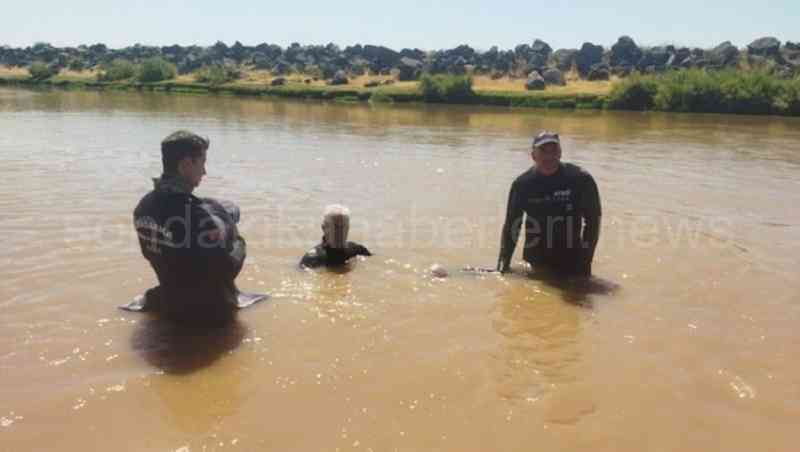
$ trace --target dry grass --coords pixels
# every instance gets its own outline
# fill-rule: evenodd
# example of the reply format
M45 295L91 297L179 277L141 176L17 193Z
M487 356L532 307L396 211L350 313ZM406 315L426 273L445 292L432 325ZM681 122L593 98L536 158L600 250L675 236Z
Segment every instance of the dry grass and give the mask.
M551 94L567 95L586 94L590 94L605 95L610 91L613 81L589 81L581 80L571 74L567 74L566 79L568 83L564 86L548 86L544 92ZM494 80L486 76L475 76L473 79L473 89L478 92L482 91L499 92L527 92L525 85L526 79L522 78L514 78L504 77L500 79Z
M9 77L27 77L29 74L27 69L23 68L4 66L0 66L0 76Z
M350 78L348 85L341 85L333 86L327 85L325 80L319 79L315 81L311 76L303 74L291 74L282 76L287 79L288 84L293 85L300 85L324 88L331 90L358 90L365 89L365 84L370 81L380 81L393 80L393 76L373 75L364 75ZM279 77L264 70L245 70L242 78L236 84L248 86L262 86L269 85L273 79ZM397 82L389 86L397 89L404 90L415 90L418 82ZM305 84L306 79L311 81ZM380 85L384 87L388 85Z
M312 77L304 74L291 74L285 76L290 86L306 86L314 88L329 90L354 90L361 91L379 89L386 92L411 92L417 90L418 82L396 82L390 85L382 85L378 88L365 88L365 84L370 81L378 81L395 80L392 75L364 75L351 78L347 85L331 86L321 79L314 81ZM586 94L607 95L616 79L609 81L589 81L581 80L574 71L565 75L567 82L566 86L550 86L544 91L530 92L558 95L569 95ZM517 78L505 77L495 80L487 76L473 76L473 88L476 92L515 93L521 94L526 93L524 78ZM268 71L262 70L244 70L242 78L232 84L241 86L256 87L269 86L271 81L276 77ZM98 70L88 70L80 72L64 70L54 79L58 80L81 81L96 80ZM26 68L0 66L0 77L13 78L27 78L29 74ZM179 75L174 81L180 83L196 83L195 73ZM305 80L311 79L310 83L306 84Z

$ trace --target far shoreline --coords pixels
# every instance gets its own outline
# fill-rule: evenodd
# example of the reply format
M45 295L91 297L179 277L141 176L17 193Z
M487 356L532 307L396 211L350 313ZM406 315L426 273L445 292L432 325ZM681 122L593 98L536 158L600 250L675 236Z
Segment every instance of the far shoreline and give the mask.
M366 88L353 84L335 86L323 85L309 85L295 82L279 86L271 86L267 83L244 82L239 81L222 84L212 84L186 80L172 80L150 83L144 83L131 81L115 82L96 81L89 77L59 76L43 80L37 80L25 75L0 74L0 86L36 89L51 88L71 90L120 91L139 91L192 94L211 94L250 97L272 97L321 100L358 103L367 102L386 104L397 103L427 103L415 82ZM528 108L565 109L604 109L609 82L590 87L596 92L572 92L567 90L517 91L481 89L479 85L475 90L475 96L467 102L435 102L442 104L473 105ZM525 79L511 79L511 83L525 84Z

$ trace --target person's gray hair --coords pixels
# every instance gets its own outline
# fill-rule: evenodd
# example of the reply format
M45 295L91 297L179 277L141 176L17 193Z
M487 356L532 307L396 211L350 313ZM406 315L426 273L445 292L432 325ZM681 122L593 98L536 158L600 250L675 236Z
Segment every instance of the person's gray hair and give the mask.
M332 220L336 218L350 218L350 211L346 206L338 204L332 204L325 207L324 214L324 221Z
M349 229L350 216L350 212L348 208L342 205L336 204L326 206L322 226L326 243L333 248L343 248L346 246Z

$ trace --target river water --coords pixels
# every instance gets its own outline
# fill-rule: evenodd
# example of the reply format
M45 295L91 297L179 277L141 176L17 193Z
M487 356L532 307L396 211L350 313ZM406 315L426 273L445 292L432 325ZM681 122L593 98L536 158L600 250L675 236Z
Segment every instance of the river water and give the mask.
M518 110L447 106L376 106L165 94L5 91L0 91L0 227L5 241L0 250L0 450L119 451L287 450L440 451L534 450L653 451L795 451L800 405L800 280L800 120L767 117ZM236 324L216 333L182 335L156 319L115 309L155 283L152 272L141 257L131 223L131 210L160 171L159 140L180 127L209 136L208 175L196 193L239 202L250 255L238 284L245 290L271 292L272 301L242 311ZM603 200L603 226L591 288L557 284L525 273L515 254L517 272L506 277L459 272L461 266L495 266L508 188L513 178L530 167L530 137L541 128L562 133L565 160L581 164L596 177ZM319 240L322 211L328 203L345 203L352 211L351 239L367 245L375 255L339 272L296 270L299 257ZM437 280L425 271L436 262L451 270L451 278Z

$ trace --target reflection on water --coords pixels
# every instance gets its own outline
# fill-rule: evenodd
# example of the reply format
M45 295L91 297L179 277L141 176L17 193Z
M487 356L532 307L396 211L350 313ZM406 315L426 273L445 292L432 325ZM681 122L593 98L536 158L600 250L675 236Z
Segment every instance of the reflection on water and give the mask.
M498 391L503 398L535 401L548 392L550 387L575 381L581 359L580 338L583 313L575 306L565 302L558 290L534 281L513 281L520 278L512 278L500 292L493 308L493 327L505 339L497 352L496 361L498 376Z
M224 354L232 352L247 334L247 327L237 319L223 326L215 328L203 328L184 326L153 316L140 321L131 339L131 347L154 367L171 374L187 374L211 365Z

